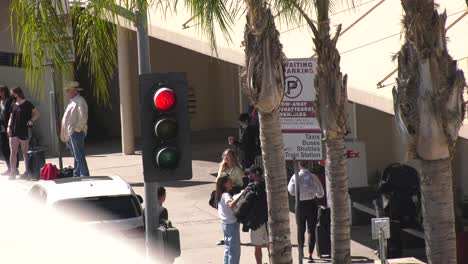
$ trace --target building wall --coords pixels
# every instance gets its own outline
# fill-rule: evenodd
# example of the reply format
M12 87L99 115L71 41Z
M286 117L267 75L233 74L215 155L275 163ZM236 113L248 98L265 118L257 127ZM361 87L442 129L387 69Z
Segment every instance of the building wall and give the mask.
M200 130L212 128L227 127L235 125L238 106L238 89L237 66L216 59L199 53L194 52L169 43L154 39L150 40L150 48L152 68L153 72L166 72L177 71L187 72L189 87L194 91L196 100L196 114L192 116L191 123L192 130Z
M356 104L356 114L357 138L365 143L367 155L368 176L369 182L374 182L376 177L380 177L380 173L384 170L386 166L393 162L404 162L406 157L405 144L398 134L395 124L393 115L388 114L362 105Z
M9 8L11 0L4 0L0 1L0 51L9 52L16 52L16 48L15 42L11 40L11 33L9 25L10 23L10 10Z

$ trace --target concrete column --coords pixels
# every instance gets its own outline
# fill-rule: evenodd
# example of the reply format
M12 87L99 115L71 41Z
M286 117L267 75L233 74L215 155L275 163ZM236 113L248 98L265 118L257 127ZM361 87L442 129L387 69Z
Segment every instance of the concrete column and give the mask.
M132 112L133 109L132 104L132 96L138 95L133 88L133 92L132 94L131 75L131 63L128 39L130 33L125 29L119 26L117 28L117 44L118 66L119 80L120 102L121 125L122 145L122 151L124 155L133 155L135 150L134 133L134 128L133 130L134 122Z

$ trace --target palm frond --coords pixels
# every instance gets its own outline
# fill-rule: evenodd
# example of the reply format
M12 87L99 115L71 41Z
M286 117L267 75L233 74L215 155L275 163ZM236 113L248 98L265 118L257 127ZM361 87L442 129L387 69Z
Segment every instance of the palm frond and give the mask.
M26 82L32 94L40 97L43 86L44 65L49 64L53 64L56 70L62 73L70 73L72 70L72 66L69 62L69 54L73 54L73 47L68 30L70 22L65 15L61 15L65 11L62 5L56 5L56 1L52 0L33 1L23 0L13 0L11 4L10 25L18 25L12 32L12 41L14 38L21 54L21 62L26 71ZM17 63L19 63L19 57L17 57Z
M75 27L78 34L75 35L76 49L76 54L79 59L78 63L78 67L87 64L94 89L94 93L99 103L109 104L109 100L108 85L112 79L117 64L116 51L117 47L116 26L108 21L117 21L115 9L115 5L113 0L96 0L91 2L83 9L74 8L72 13L75 23Z
M185 0L185 4L188 8L198 29L203 34L207 36L214 52L217 54L216 41L216 28L218 25L224 36L230 43L232 40L230 33L234 19L233 18L233 14L240 10L239 5L243 2L239 1L232 1L229 6L227 0Z

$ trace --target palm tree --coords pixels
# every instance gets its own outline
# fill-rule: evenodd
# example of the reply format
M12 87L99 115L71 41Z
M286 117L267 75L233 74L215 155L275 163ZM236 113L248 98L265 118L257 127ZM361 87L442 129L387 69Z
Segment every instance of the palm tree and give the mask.
M282 46L279 40L279 33L276 29L272 12L265 1L246 0L245 5L247 13L246 17L247 21L244 32L244 42L246 58L246 65L241 75L244 91L255 105L259 111L261 149L265 170L269 217L268 225L271 248L270 263L292 263L288 209L287 180L285 166L284 149L278 110L283 97L284 89L284 67L286 59L282 51ZM206 9L205 6L193 6L193 15L202 22L204 18L212 16L213 10ZM212 25L201 24L209 33L213 33ZM225 26L221 23L222 29Z
M315 0L314 4L317 14L317 27L300 5L296 6L313 32L313 40L318 60L318 64L315 82L315 86L317 93L317 109L320 125L323 132L326 146L327 170L327 193L329 193L329 202L331 210L331 222L332 262L341 264L351 263L350 244L351 239L350 224L350 214L348 188L348 177L346 171L345 144L344 138L348 131L346 111L347 97L347 75L343 75L340 70L340 55L336 47L341 30L341 24L337 29L334 37L330 37L330 26L329 13L331 4L329 0Z
M75 65L79 67L88 65L90 78L94 87L94 94L100 103L108 103L108 88L117 64L116 52L117 44L117 36L115 24L119 24L117 2L126 9L133 10L136 5L136 1L141 1L146 6L151 3L160 3L155 0L89 0L83 5L77 0L70 8L65 0L11 0L11 24L18 26L11 32L22 55L20 59L26 73L26 81L31 90L39 94L43 87L42 79L45 69L44 65L53 66L58 73L72 79ZM79 59L75 63L70 61L69 53ZM73 26L75 33L70 32Z
M282 11L282 15L291 18L293 14L289 0L275 1L245 0L243 4L236 1L232 1L231 9L226 8L225 1L195 0L189 0L190 8L196 22L209 37L214 45L215 40L214 35L215 21L225 33L229 34L229 27L237 11L245 9L246 17L246 24L244 32L245 60L245 66L241 74L244 91L255 105L259 112L261 148L265 170L269 217L268 223L270 244L270 262L274 264L281 263L292 263L288 206L287 180L283 140L279 116L279 109L284 93L284 70L286 59L282 51L282 46L279 40L279 33L276 29L273 15L270 6Z
M258 109L260 125L260 139L265 170L269 217L268 226L270 231L269 235L271 244L271 263L292 263L289 222L288 203L286 166L284 154L284 148L279 116L279 107L283 97L284 89L284 68L286 61L279 38L279 33L276 29L273 16L265 1L247 0L247 21L244 32L244 40L246 60L245 68L242 73L243 89Z
M451 164L459 131L465 112L463 97L465 81L463 72L457 69L457 64L449 54L447 49L445 25L447 14L438 14L433 0L401 0L402 5L405 12L403 20L405 35L404 44L397 55L398 63L398 71L397 86L393 89L395 117L401 131L407 137L409 144L409 152L421 162L421 183L422 201L426 247L426 252L429 263L456 263L455 219L454 214Z

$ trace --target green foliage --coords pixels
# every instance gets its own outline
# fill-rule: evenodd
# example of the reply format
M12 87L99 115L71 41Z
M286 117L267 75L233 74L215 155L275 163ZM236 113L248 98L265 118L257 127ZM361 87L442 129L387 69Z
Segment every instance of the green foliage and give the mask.
M85 65L89 66L88 68L94 88L94 93L99 102L106 104L109 103L108 85L112 79L114 71L117 66L117 60L116 56L117 44L116 26L108 21L117 21L116 8L113 0L93 0L83 9L77 6L72 9L71 15L75 24L75 33L76 52L79 58L78 67Z
M66 17L57 15L57 11L63 13L63 8L60 4L57 9L54 5L54 1L50 0L35 1L21 0L13 0L11 6L11 14L10 19L11 25L17 25L16 36L12 29L12 39L16 40L17 45L22 54L21 59L21 63L26 70L26 81L31 92L35 95L40 95L44 69L44 65L53 63L56 70L65 73L71 72L72 66L68 61L68 54L72 53L73 49L67 29L69 22ZM19 63L19 57L17 57L17 63Z

